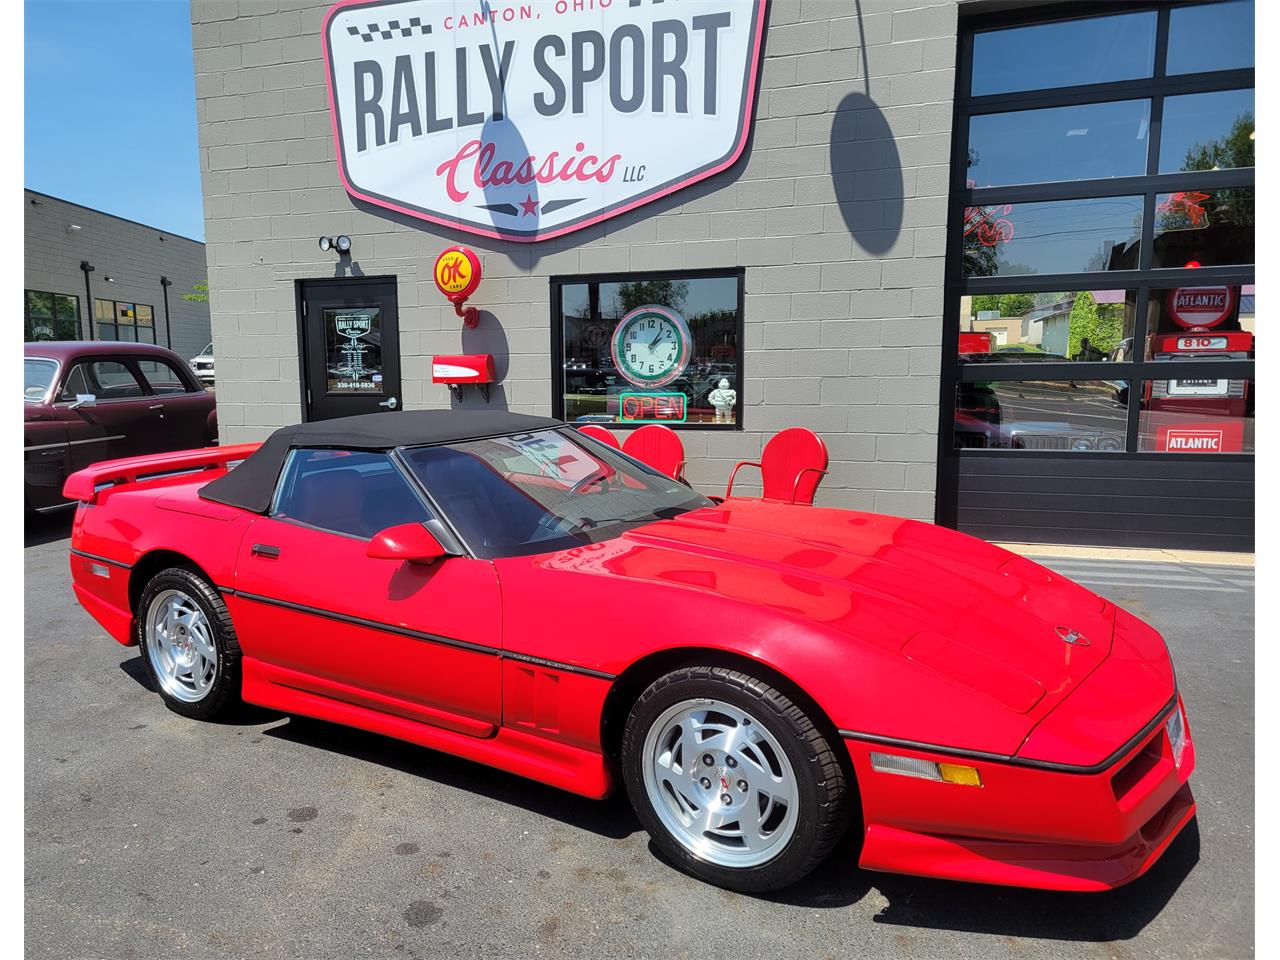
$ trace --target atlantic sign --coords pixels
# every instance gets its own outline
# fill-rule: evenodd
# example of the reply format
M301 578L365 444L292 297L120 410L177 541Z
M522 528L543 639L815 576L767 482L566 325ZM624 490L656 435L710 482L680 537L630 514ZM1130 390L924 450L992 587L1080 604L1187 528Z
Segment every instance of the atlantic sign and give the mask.
M343 0L328 11L323 30L329 100L342 179L353 197L438 224L489 237L529 242L567 234L650 202L732 166L745 147L752 116L765 13L763 0L534 0L510 5L449 0Z

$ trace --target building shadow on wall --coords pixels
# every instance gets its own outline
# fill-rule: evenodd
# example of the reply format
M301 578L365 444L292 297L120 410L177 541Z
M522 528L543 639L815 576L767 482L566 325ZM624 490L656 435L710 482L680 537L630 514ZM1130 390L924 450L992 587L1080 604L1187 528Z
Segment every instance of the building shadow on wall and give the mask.
M883 112L871 97L869 61L860 0L852 0L851 6L858 25L858 51L862 64L863 93L852 92L842 99L834 114L830 140L830 170L841 215L854 241L866 252L878 256L888 252L901 234L904 206L904 184L900 159L893 133Z

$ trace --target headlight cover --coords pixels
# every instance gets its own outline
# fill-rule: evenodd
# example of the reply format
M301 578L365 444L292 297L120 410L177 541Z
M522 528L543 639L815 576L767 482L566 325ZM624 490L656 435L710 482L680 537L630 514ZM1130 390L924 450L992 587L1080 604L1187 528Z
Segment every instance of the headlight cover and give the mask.
M1186 741L1186 732L1181 703L1180 702L1166 723L1166 732L1170 742L1175 766L1180 766L1185 749Z

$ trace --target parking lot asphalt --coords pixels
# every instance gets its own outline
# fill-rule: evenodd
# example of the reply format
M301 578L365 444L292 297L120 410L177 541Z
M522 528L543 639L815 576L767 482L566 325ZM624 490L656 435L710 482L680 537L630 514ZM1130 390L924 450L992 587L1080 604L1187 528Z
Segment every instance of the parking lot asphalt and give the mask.
M1193 784L1200 814L1148 875L1117 892L1066 896L860 872L849 843L803 884L767 898L732 894L690 880L656 858L622 795L597 803L418 747L316 721L251 710L231 723L202 723L178 717L147 686L136 652L110 640L72 599L66 558L69 515L34 520L25 549L25 928L27 957L85 958L254 957L507 957L870 958L1229 958L1253 956L1253 568L1071 559L1044 561L1147 619L1163 632L1172 650L1199 757Z

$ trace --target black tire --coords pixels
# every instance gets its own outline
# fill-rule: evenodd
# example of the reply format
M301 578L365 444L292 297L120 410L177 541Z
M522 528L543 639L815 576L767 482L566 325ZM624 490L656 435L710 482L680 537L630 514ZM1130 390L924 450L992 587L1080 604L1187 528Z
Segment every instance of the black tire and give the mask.
M806 713L778 689L746 673L725 667L699 666L677 669L655 680L636 701L625 724L621 752L622 776L634 810L663 857L687 873L712 884L741 892L758 893L784 888L802 879L819 865L843 837L852 819L852 798L846 774L831 743ZM781 850L764 863L743 867L724 866L697 856L672 835L651 803L644 781L644 745L650 729L668 709L686 700L718 700L738 708L764 727L783 748L797 781L798 815L794 831Z
M148 581L140 597L134 620L134 638L137 642L146 675L169 709L184 716L196 719L212 719L240 706L241 674L241 653L228 610L217 590L195 571L181 567L171 567L160 571ZM146 624L151 606L157 596L167 590L180 591L200 608L210 626L218 660L213 681L203 698L195 702L184 701L170 694L156 674L147 645Z

